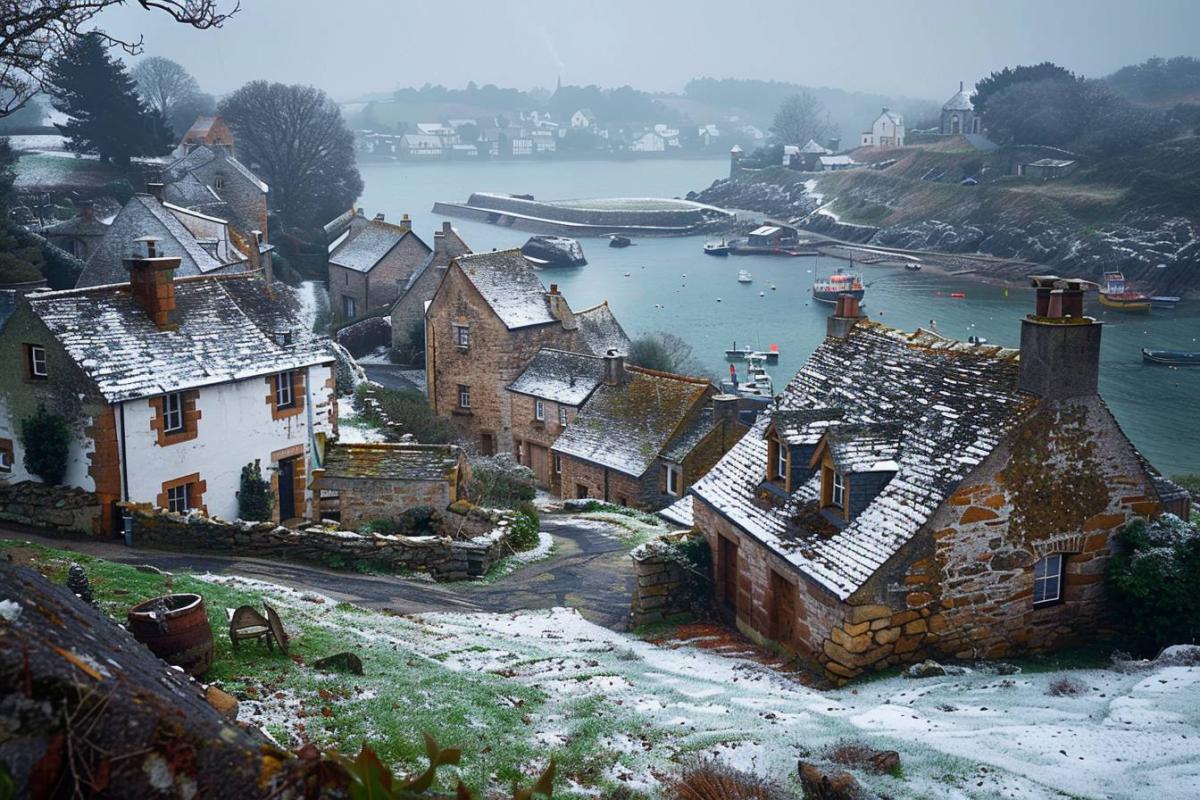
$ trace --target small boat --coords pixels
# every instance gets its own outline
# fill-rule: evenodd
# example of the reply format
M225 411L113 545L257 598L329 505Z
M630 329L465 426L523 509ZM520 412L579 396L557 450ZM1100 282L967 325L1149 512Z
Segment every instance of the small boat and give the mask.
M958 299L966 299L966 294L962 292L953 292L949 294L949 298Z
M905 270L910 271L916 272L921 271L922 267L920 263L914 263L910 262L905 264Z
M722 382L721 388L723 392L736 394L743 397L751 397L767 399L773 397L773 381L765 371L763 354L759 353L747 357L747 379L743 382L738 379L736 367L731 364L729 380Z
M610 236L609 246L613 248L623 248L631 246L632 242L630 238L626 236L617 234L614 234Z
M1161 310L1174 310L1182 298L1177 296L1150 296L1151 308Z
M766 357L766 362L770 364L778 362L780 354L780 348L778 344L772 343L765 355Z
M745 346L739 348L735 340L733 347L725 350L725 358L731 360L741 360L755 352L753 348Z
M836 304L838 295L849 294L860 300L865 296L865 288L860 276L846 272L839 267L833 275L828 278L816 280L812 286L812 296L815 301L828 304Z
M974 335L970 335L967 340L969 344L979 345L983 345L988 343L988 339L978 336Z
M724 237L719 243L713 242L706 242L704 246L704 253L708 255L717 256L728 256L730 251L729 245Z
M1105 272L1104 277L1105 284L1103 288L1099 289L1099 299L1101 304L1107 307L1126 312L1135 313L1147 313L1151 307L1151 299L1143 293L1133 290L1121 272Z
M739 283L751 283L753 280L751 273L747 270L739 270L737 279Z
M1200 352L1190 351L1154 350L1142 349L1143 362L1173 366L1200 366Z

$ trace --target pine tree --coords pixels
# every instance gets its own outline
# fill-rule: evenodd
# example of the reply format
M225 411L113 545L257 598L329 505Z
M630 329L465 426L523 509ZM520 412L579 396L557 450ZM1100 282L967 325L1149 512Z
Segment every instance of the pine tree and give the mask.
M98 154L101 160L127 164L133 155L164 155L171 145L171 134L161 114L147 108L139 98L135 84L121 61L108 53L104 41L99 35L91 34L81 38L66 50L61 58L53 63L48 74L49 91L54 109L70 117L67 123L55 125L68 140L67 146L71 151Z

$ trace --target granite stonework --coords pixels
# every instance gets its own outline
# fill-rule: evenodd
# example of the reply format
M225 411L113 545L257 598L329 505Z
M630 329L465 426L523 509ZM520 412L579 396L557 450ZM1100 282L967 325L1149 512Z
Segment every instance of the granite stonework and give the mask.
M687 588L691 580L687 573L687 568L681 558L677 555L671 542L678 540L687 533L671 535L654 540L634 550L631 556L634 563L635 585L631 601L630 624L635 627L656 623L677 616L703 613L706 609L697 607Z
M240 556L274 558L328 566L333 561L365 563L391 571L425 571L438 582L482 577L497 560L513 552L509 542L514 514L506 511L473 512L467 515L447 514L448 527L458 530L460 539L443 536L406 536L369 533L362 534L319 525L291 529L266 522L227 521L195 514L186 516L155 509L132 508L134 542L136 546L194 553L209 552L235 553Z

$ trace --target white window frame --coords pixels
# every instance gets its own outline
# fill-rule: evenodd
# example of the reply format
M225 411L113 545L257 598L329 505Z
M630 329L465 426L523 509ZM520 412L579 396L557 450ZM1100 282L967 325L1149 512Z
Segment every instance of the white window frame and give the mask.
M1038 560L1034 566L1033 605L1040 605L1058 602L1062 599L1062 590L1064 559L1063 553L1050 553Z
M535 399L535 420L541 422L545 422L545 402L540 399Z
M184 406L183 392L175 392L163 396L163 432L167 434L182 433L185 429Z
M190 483L186 483L168 488L167 493L167 510L173 513L185 513L191 509L190 504Z
M558 422L561 427L565 427L568 423L568 411L566 406L560 405L558 409Z
M555 474L561 474L562 470L562 456L558 453L553 453L553 468Z
M456 347L466 350L470 348L470 325L453 325L455 342Z
M12 458L10 452L6 450L0 450L0 473L11 473L13 470Z
M470 385L458 385L458 407L461 409L470 409Z
M348 319L354 319L357 315L357 305L356 300L353 296L347 295L342 295L343 305L343 315ZM348 274L346 274L347 283L348 281Z
M671 464L666 464L666 490L667 494L674 497L678 497L681 495L682 481L682 470L679 465Z
M287 372L277 373L274 377L274 393L276 409L281 410L294 408L296 404L296 399L294 390L293 371L285 371Z
M48 377L48 372L45 348L39 345L29 345L30 372L33 377L40 378L44 378Z
M781 441L777 441L776 461L775 468L777 477L783 481L787 481L789 477L789 453L787 445Z
M846 491L845 478L844 474L837 470L833 470L831 480L831 505L845 509L845 495Z

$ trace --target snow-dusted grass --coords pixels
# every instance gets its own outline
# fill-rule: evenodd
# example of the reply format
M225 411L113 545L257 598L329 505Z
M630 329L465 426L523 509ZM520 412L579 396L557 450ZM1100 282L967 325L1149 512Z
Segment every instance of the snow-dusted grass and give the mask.
M552 536L544 530L540 530L538 544L529 550L515 553L499 560L490 568L485 576L477 580L476 583L491 584L526 566L545 560L553 555L555 548L555 542Z
M610 796L618 785L654 798L659 778L688 756L704 754L779 780L794 781L797 758L816 758L843 739L900 752L903 765L899 776L855 773L871 792L896 798L1154 798L1160 800L1192 798L1200 781L1200 666L1149 666L1133 671L1084 669L999 675L979 667L962 675L914 680L890 676L832 692L807 688L757 663L686 644L658 645L593 625L568 608L509 614L432 614L413 618L388 615L244 578L176 576L175 589L204 592L216 625L221 606L270 599L294 636L292 651L303 664L252 646L234 652L220 642L213 676L242 699L245 720L264 723L283 743L310 740L350 752L369 739L387 761L409 769L420 763L419 732L464 748L462 775L474 787L507 783L520 771L530 776L553 756L560 765L555 798ZM116 615L145 595L163 590L162 579L125 566L85 560L105 609ZM352 650L364 661L364 676L327 675L305 665L339 650ZM1077 694L1054 696L1050 686L1067 677L1083 687ZM74 554L56 553L61 573Z
M350 397L338 397L338 441L342 443L369 443L386 442L387 438L383 430L360 414L354 406L354 399Z
M575 520L587 520L617 527L620 541L633 546L640 545L656 537L670 532L671 530L664 521L652 515L627 509L610 511L600 510L578 513L571 516Z

